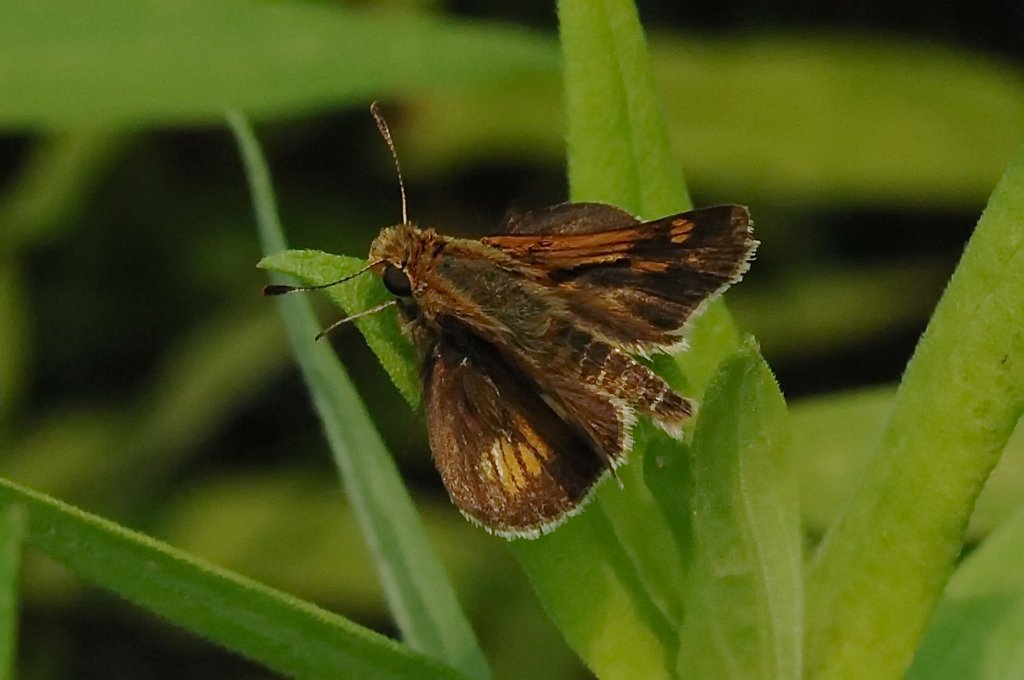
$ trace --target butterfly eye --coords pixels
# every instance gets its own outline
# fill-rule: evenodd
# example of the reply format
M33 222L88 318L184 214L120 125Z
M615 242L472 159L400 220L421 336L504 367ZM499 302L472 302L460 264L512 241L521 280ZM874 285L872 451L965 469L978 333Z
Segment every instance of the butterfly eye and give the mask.
M388 290L395 295L400 296L408 296L412 294L412 286L410 280L404 271L393 265L389 264L385 266L383 274L383 283Z

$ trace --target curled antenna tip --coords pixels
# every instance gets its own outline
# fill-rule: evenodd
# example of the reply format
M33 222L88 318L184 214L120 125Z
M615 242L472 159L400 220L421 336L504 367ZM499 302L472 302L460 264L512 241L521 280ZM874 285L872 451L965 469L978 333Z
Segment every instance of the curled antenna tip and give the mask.
M276 296L286 294L294 291L297 288L289 285L277 284L264 286L262 292L264 296Z

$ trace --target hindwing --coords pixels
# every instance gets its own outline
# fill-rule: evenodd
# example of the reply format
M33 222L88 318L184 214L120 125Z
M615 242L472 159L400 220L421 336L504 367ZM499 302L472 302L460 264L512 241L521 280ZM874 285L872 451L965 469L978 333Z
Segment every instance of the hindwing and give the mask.
M495 348L473 335L453 336L445 334L433 345L424 364L426 406L431 447L437 467L450 497L463 514L494 533L507 537L528 537L549 531L578 509L609 465L586 435L561 418L543 399L538 398L538 388L529 378L504 361Z

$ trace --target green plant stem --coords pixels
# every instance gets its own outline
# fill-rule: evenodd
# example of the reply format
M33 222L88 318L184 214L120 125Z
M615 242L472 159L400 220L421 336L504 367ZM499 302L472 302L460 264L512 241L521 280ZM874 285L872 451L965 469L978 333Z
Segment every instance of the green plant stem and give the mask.
M1024 408L1024 200L1024 152L1022 148L996 188L959 265L907 369L881 443L852 502L829 531L813 561L808 579L807 668L814 678L896 678L905 671L957 557L975 500Z

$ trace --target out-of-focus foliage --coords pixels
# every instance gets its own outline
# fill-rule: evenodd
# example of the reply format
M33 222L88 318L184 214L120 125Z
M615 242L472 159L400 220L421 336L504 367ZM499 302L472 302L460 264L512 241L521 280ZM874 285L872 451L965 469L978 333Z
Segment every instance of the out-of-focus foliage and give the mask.
M4 66L0 72L0 127L67 128L220 122L226 107L278 116L365 100L381 93L436 93L516 78L535 70L557 73L557 45L553 39L505 26L449 21L423 13L402 11L376 12L323 3L283 2L265 3L242 0L165 2L161 0L116 0L68 5L55 0L12 0L0 12L0 41L4 46Z
M721 197L741 192L751 200L820 205L855 203L951 207L985 199L1024 132L1024 76L1006 63L924 43L867 37L796 33L726 39L698 39L657 35L651 49L675 149L694 187ZM560 96L557 78L551 76L495 87L451 97L426 99L416 107L409 170L431 174L470 160L499 155L560 158L562 126L549 107ZM495 126L494 120L509 120L507 125Z
M0 4L0 350L0 475L167 539L171 543L387 632L395 632L369 559L335 479L276 316L258 293L263 281L240 162L219 117L225 105L239 106L258 121L293 244L361 257L376 228L399 217L392 168L364 108L371 98L384 98L407 177L413 218L461 233L486 232L505 209L564 200L564 128L556 34L495 21L324 3L227 1L71 3L8 0ZM672 143L698 202L751 202L762 246L752 274L729 297L740 327L755 334L789 395L895 380L986 197L1024 135L1024 79L1018 64L908 36L772 30L699 37L679 26L657 25L651 53ZM575 677L579 665L545 617L505 548L464 523L439 492L418 423L352 331L334 339L390 448L414 485L416 500L497 677ZM164 628L138 628L138 615L95 595L31 552L22 565L20 677L63 677L76 666L104 676L126 667L154 677L166 664L216 669L218 676L252 674L252 668ZM808 400L793 410L792 429L805 526L820 532L848 496L882 430L890 395L880 392L844 400ZM970 536L979 540L1018 506L1020 433L977 506ZM122 636L89 640L96 654L85 658L71 633L102 621Z

